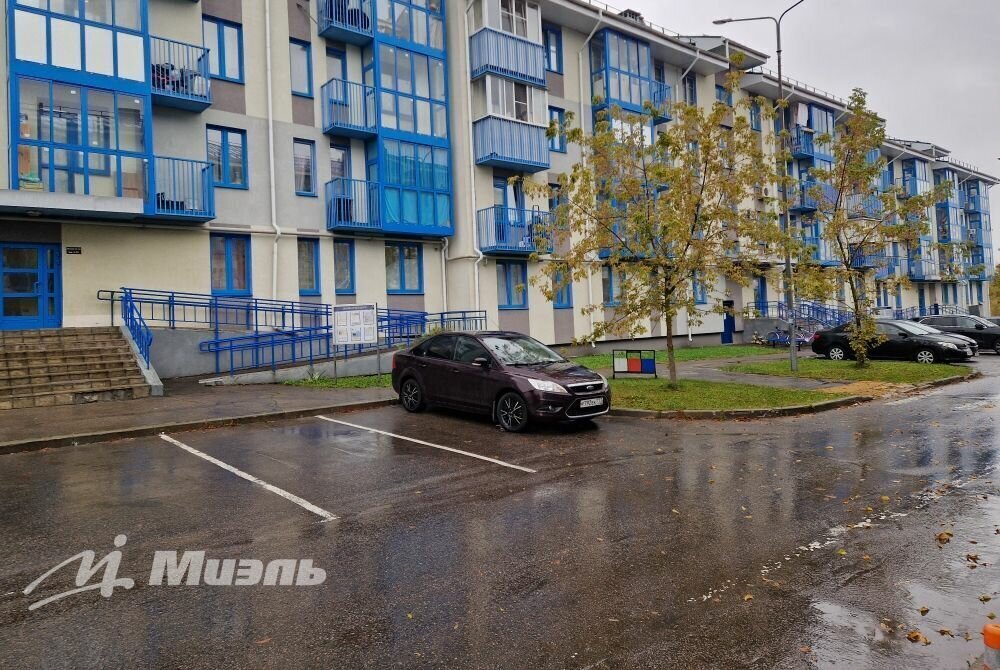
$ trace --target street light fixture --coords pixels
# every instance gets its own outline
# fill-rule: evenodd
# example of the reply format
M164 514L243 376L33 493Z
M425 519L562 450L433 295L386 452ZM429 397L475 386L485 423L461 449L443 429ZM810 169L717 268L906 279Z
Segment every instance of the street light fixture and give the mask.
M786 14L806 0L798 0L777 17L763 16L734 19L728 18L712 21L716 25L722 25L730 23L769 20L774 22L776 29L776 54L778 66L778 100L780 111L778 133L781 137L787 127L786 120L786 109L780 105L784 98L784 93L782 61L781 23ZM786 247L785 258L785 300L788 317L789 333L790 363L792 372L798 371L797 342L796 326L794 311L794 293L792 281L793 277L790 249ZM783 186L781 190L782 212L782 230L787 233L790 226L788 208L787 188ZM786 167L782 160L783 179L785 175Z

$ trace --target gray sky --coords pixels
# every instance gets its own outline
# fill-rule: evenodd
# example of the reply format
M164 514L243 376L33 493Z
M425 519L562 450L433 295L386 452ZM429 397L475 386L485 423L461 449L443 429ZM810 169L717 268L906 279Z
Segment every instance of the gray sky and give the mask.
M782 23L784 74L845 98L855 86L867 90L872 108L885 118L890 136L930 141L951 150L955 158L972 164L992 175L1000 175L1000 117L1000 54L995 47L1000 30L1000 4L995 0L807 0L788 14ZM722 34L772 56L768 66L776 70L774 26L770 21L712 26L712 19L779 14L795 0L610 0L611 5L638 10L649 20L684 34ZM1000 186L992 190L993 211L1000 212Z

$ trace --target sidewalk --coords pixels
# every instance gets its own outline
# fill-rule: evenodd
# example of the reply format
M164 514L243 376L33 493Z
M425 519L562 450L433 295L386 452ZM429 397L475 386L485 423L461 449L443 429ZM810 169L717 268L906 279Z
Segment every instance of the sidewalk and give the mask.
M165 381L165 397L0 411L0 453L153 434L170 430L189 430L214 427L238 422L251 422L382 405L394 400L396 396L391 389L378 388L322 390L276 384L214 387L200 385L193 379Z

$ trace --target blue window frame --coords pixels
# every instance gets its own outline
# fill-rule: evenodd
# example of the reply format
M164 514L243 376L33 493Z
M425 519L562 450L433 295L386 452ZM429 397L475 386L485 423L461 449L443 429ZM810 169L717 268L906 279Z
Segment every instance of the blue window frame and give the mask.
M605 307L612 307L619 304L621 287L620 286L621 272L616 273L610 266L602 266L602 293L603 303Z
M630 111L641 112L645 101L652 100L653 86L660 86L653 78L653 65L649 43L609 30L602 30L591 41L591 57L592 87L594 95L604 98L603 103L615 103Z
M239 24L208 16L203 16L203 45L208 49L209 67L209 73L214 78L240 83L244 83L244 56L243 49L242 28Z
M296 194L302 196L317 196L315 173L315 142L301 139L293 139L293 159L295 190Z
M528 309L527 286L527 265L525 261L497 260L497 282L498 304L499 310Z
M756 101L751 103L750 114L750 123L751 129L758 132L762 130L761 107Z
M695 75L689 74L684 77L682 84L684 94L685 102L690 105L697 105L697 81Z
M352 295L356 293L355 275L355 242L351 239L339 239L334 239L334 259L335 293L339 295Z
M379 102L381 124L385 129L448 140L448 123L445 66L445 60L388 44L379 44L378 49Z
M732 92L724 86L716 84L715 88L716 98L717 102L721 102L729 107L733 107L733 97Z
M251 243L249 235L222 234L212 233L210 237L211 271L212 293L216 295L229 296L252 296L251 271Z
M378 0L377 13L377 29L380 34L391 39L403 41L410 41L424 47L440 51L444 49L444 19L442 15L444 0Z
M319 240L315 238L299 237L297 241L299 294L305 296L315 296L321 294Z
M561 130L564 126L565 122L565 111L559 108L550 106L548 109L550 125L554 121L560 130L549 140L549 147L551 151L562 153L566 153L567 149L567 143L566 134Z
M311 43L291 38L289 42L291 89L294 95L309 97L313 97L312 67L311 56Z
M393 226L452 227L451 189L449 150L442 147L385 139L379 148L382 163L381 180L383 187L383 207L381 213L383 223ZM379 181L373 162L379 155L370 149L368 155L370 174L369 181Z
M246 144L246 130L208 125L206 129L207 139L207 155L208 161L213 167L213 180L215 186L225 188L248 189L248 174Z
M386 285L388 294L423 294L422 245L415 243L390 242L385 244Z
M696 304L703 305L708 303L708 292L706 284L696 275L692 277L692 293Z
M342 81L347 81L347 62L346 53L341 50L328 47L326 50L326 75L327 79L338 79ZM331 101L346 102L347 91L344 85L332 87L331 94Z
M545 66L546 70L556 73L563 74L562 36L560 28L549 24L543 24L543 41L545 49Z
M561 285L565 278L560 271L553 278L554 287L556 290L554 297L553 304L554 309L571 309L573 306L572 291L572 281L567 281L566 285Z

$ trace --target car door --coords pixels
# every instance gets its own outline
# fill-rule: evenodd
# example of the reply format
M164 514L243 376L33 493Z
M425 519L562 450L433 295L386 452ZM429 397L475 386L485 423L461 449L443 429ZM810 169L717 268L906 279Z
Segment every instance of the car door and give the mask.
M891 359L908 358L909 348L907 339L902 330L892 324L884 323L877 323L877 331L882 337L882 341L875 345L869 353L871 358L887 358Z
M499 388L498 381L499 369L493 358L486 349L476 338L462 335L457 338L452 369L447 385L453 395L456 404L468 409L485 412L490 410L495 395ZM488 363L484 366L475 364L476 359L485 359Z
M965 316L957 316L953 317L956 322L956 327L953 332L969 337L977 341L980 347L992 347L995 335L988 333L983 325L975 319Z
M434 403L448 403L448 397L444 390L447 386L453 363L453 354L457 337L451 334L437 335L425 344L423 356L416 359L417 374L422 385L427 401Z

